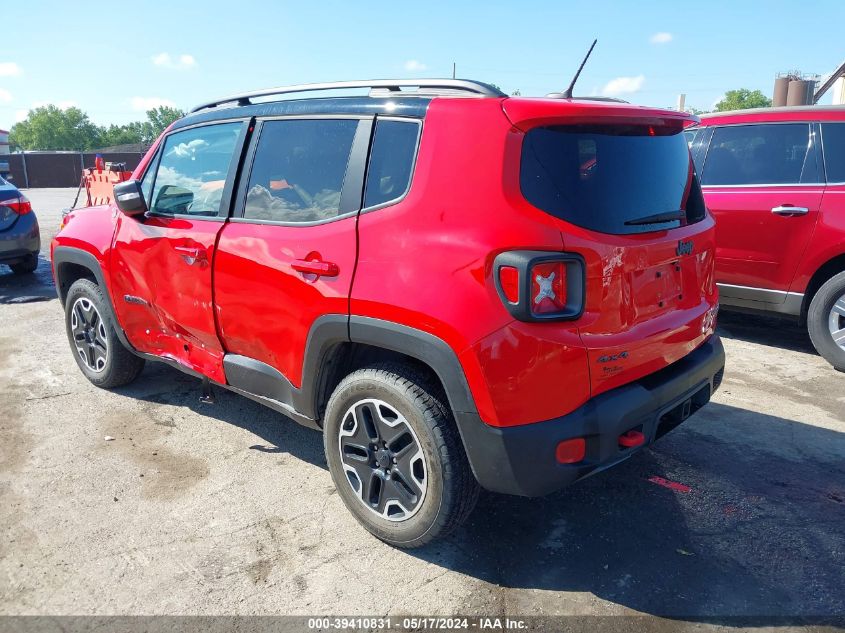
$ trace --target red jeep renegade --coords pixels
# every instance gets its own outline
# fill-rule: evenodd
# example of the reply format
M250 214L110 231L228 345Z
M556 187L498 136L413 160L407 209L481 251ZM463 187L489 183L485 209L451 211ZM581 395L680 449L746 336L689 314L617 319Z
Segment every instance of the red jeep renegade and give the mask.
M721 380L725 354L714 331L718 304L714 276L714 224L705 207L683 132L688 115L619 103L559 98L510 98L487 84L460 80L399 80L296 86L240 95L201 105L166 131L137 168L133 180L115 187L116 204L72 212L52 245L53 267L73 356L89 381L107 389L135 380L146 359L163 361L204 381L242 394L324 433L326 459L335 484L350 512L377 537L400 547L420 546L459 525L473 508L479 487L517 495L543 495L623 461L682 422L708 401ZM278 99L283 95L338 88L370 88L366 96Z
M845 106L759 109L708 115L687 132L708 207L717 219L716 273L722 304L736 309L759 311L796 318L806 325L817 351L836 368L845 372Z

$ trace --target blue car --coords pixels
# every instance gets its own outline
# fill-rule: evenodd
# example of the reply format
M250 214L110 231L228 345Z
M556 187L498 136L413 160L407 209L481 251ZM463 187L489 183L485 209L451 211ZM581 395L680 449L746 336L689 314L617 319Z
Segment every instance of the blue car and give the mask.
M32 273L37 269L40 247L40 234L38 222L29 200L12 184L0 177L0 264L8 265L14 273L20 275Z

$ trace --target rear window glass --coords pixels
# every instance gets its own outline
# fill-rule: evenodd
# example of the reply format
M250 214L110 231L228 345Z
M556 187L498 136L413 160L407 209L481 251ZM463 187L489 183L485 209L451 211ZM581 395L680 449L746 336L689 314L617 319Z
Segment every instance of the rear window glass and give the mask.
M811 149L808 123L785 124L778 123L719 127L715 129L705 161L702 177L702 185L753 185L814 183L819 182L814 153Z
M690 158L687 139L680 129L632 125L576 125L533 128L527 133L523 144L520 177L522 194L531 204L563 220L588 229L613 234L628 234L672 228L704 218L704 206Z
M827 181L833 183L845 183L845 123L822 123L822 139L824 152Z
M370 207L396 200L404 195L410 184L420 126L415 122L409 122L389 120L379 120L377 124L368 169L364 206Z

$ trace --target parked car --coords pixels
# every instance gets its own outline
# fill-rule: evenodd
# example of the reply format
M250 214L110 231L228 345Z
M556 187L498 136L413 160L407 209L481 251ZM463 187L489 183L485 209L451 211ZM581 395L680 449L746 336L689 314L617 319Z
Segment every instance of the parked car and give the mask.
M8 265L15 274L21 275L34 272L37 268L40 249L40 234L38 222L29 200L12 184L0 176L0 264Z
M687 131L707 205L717 220L716 272L722 306L795 318L805 325L818 352L837 369L845 372L845 106L785 107L728 112L702 116L700 124Z
M85 376L98 387L116 387L137 378L145 359L158 360L258 401L324 433L326 460L340 496L354 516L377 537L400 547L420 546L458 526L472 510L480 486L501 493L535 496L551 492L620 462L671 430L708 402L722 377L725 353L715 332L717 293L714 281L714 221L706 212L683 133L686 114L614 103L568 99L509 98L493 87L465 80L405 80L298 86L235 96L205 104L171 126L142 160L131 181L114 186L116 205L71 212L52 245L53 268L73 355ZM369 96L308 98L315 90L370 87ZM252 100L301 92L306 97L253 104Z

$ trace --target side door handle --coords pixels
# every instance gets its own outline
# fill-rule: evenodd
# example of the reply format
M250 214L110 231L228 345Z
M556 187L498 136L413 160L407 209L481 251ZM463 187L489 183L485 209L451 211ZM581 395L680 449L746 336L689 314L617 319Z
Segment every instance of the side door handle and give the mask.
M789 216L806 215L809 211L809 209L805 207L799 207L788 205L781 205L770 209L773 214L784 216Z
M180 254L186 263L190 265L201 264L207 261L206 251L204 249L197 247L179 246L175 246L174 250Z
M292 268L300 273L317 275L315 276L335 277L339 275L339 267L335 263L318 260L309 260L299 259L292 262Z

